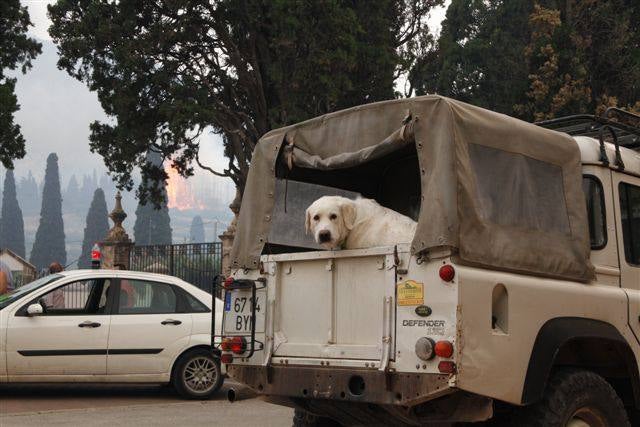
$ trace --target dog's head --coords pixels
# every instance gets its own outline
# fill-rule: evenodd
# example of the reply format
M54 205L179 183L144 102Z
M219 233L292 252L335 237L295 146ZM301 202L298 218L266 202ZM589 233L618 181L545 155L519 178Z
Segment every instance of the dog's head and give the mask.
M306 213L305 227L307 233L311 232L313 234L315 241L326 249L332 249L339 248L345 241L350 231L354 226L356 219L356 210L355 203L351 200L343 197L335 196L325 196L318 199L307 208Z

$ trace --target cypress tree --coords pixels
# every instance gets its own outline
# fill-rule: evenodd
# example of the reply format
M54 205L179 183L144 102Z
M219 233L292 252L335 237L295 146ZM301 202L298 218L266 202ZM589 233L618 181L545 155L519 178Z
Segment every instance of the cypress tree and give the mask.
M95 190L91 204L87 215L81 254L78 263L78 268L90 268L91 264L91 251L94 243L101 241L105 238L109 230L108 217L108 212L103 189L99 188Z
M434 47L419 58L411 72L409 78L418 95L436 93L507 114L515 115L516 105L526 100L526 92L529 87L528 77L529 71L523 54L530 37L529 18L535 3L531 0L512 0L508 1L488 0L453 0L447 10L440 35Z
M30 262L40 269L46 268L50 263L55 261L65 265L67 260L65 241L64 226L61 207L62 199L60 189L60 185L58 165L58 157L54 152L48 156L42 195L42 202L40 218L40 223L36 233L34 244L30 256Z
M74 211L78 209L82 205L86 202L87 198L82 198L80 194L80 190L75 174L71 176L68 184L66 192L65 192L63 201L66 209L70 211Z
M19 203L25 215L33 215L37 213L40 206L40 194L37 183L30 170L27 177L22 177L17 187L18 197Z
M165 184L162 184L161 194L164 200L157 209L150 200L141 200L138 204L136 211L136 220L134 226L134 238L136 245L149 245L172 244L172 231L170 223L170 218L167 203L167 196ZM162 159L159 153L149 151L146 157L149 164L156 166L162 167Z
M17 200L16 188L13 170L8 169L5 176L0 223L0 247L9 249L21 257L25 258L25 249L24 226L22 211Z
M205 234L204 225L201 217L197 214L192 220L190 231L189 243L203 243L205 240Z

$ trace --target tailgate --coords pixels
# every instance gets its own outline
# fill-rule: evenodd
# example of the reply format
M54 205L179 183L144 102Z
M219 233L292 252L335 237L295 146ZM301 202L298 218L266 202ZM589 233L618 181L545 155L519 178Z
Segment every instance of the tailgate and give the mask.
M392 326L393 318L385 318L385 297L394 297L395 287L394 248L377 248L373 249L332 252L327 251L275 256L271 259L276 261L276 295L277 307L275 315L276 347L273 355L295 357L355 359L381 359L383 350L383 332L385 323ZM386 317L394 317L393 312L388 309Z

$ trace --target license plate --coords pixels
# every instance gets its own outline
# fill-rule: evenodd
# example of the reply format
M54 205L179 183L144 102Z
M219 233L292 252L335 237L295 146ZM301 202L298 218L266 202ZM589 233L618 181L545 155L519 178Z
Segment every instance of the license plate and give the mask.
M250 291L235 290L227 293L225 300L225 316L224 329L226 333L230 333L249 334L251 331L252 299ZM263 333L265 329L264 325L266 304L266 297L264 292L258 292L255 297L256 333Z

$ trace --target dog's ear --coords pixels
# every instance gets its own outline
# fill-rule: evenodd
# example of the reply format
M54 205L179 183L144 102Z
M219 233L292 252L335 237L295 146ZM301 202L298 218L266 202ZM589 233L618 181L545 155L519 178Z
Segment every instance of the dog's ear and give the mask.
M310 232L311 226L311 214L308 208L307 209L305 215L305 234L307 234Z
M354 202L350 201L341 205L341 212L346 229L350 230L354 227L356 219L356 208Z

